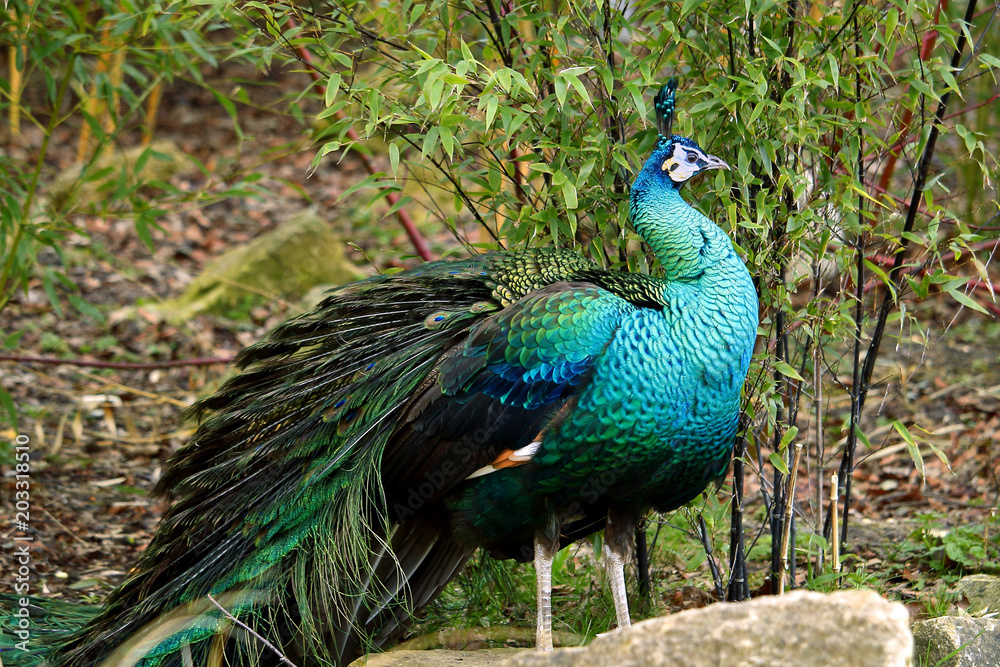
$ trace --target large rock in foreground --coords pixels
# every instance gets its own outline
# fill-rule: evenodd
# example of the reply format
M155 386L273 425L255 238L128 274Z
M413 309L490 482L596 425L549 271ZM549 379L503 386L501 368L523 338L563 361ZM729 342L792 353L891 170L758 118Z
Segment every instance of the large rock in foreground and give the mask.
M911 667L913 663L913 646L907 610L901 604L887 602L875 593L866 591L844 591L828 595L798 591L781 596L762 598L739 604L716 604L638 623L630 629L597 637L588 647L559 649L551 653L522 653L505 663L503 667L646 667L650 666L693 667L767 667L782 665L805 667Z

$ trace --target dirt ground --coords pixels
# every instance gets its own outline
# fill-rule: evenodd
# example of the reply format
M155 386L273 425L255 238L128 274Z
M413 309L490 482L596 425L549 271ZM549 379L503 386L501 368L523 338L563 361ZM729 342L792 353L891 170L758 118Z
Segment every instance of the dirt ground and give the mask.
M2 332L26 331L10 354L91 360L147 362L212 357L228 358L295 311L282 302L252 307L247 322L204 316L176 328L133 309L136 304L176 297L210 259L271 229L307 207L314 206L338 234L354 243L347 251L360 267L372 261L381 268L411 263L412 250L393 218L382 220L378 240L356 232L353 202L335 205L338 195L365 175L355 156L327 160L309 176L315 147L304 140L304 128L295 120L267 110L275 89L255 88L259 108L242 107L239 114L247 139L239 142L229 118L204 90L178 83L165 94L157 134L221 174L250 169L261 174L269 195L228 199L203 208L177 208L161 218L152 253L138 238L131 220L80 215L74 222L87 232L69 237L70 277L81 287L80 296L100 309L107 321L97 322L68 307L60 317L53 309L38 279L2 313ZM21 414L18 434L29 438L32 489L30 531L33 541L34 594L94 602L121 581L153 533L164 504L150 495L164 461L183 444L193 428L179 417L183 408L216 386L227 370L224 364L127 370L1 362L3 387L13 395ZM865 429L876 451L862 453L854 477L851 546L860 568L878 569L896 553L890 548L914 532L917 514L937 512L936 529L987 522L1000 494L1000 461L996 440L1000 424L1000 327L978 314L964 314L946 331L954 313L943 299L923 306L933 331L930 346L917 346L907 339L888 341L875 375L890 378L872 391ZM850 403L844 389L831 386L827 408L828 449L834 461ZM891 419L904 419L923 444L926 477L921 479L906 447L890 425ZM73 163L76 143L68 129L53 142L50 177ZM3 465L3 516L12 516L13 468ZM914 572L900 569L899 596L920 597ZM807 521L815 488L814 476L802 474L799 489ZM194 190L207 184L203 174L176 178L175 187ZM28 127L23 152L35 149L42 138ZM759 506L755 476L748 477L748 497ZM430 239L438 252L450 242L446 234ZM304 86L307 80L292 74L282 84ZM947 456L948 466L930 449L931 443ZM5 523L1 541L10 543L10 524ZM235 73L220 69L215 75L222 82ZM808 410L803 409L803 433L808 432Z

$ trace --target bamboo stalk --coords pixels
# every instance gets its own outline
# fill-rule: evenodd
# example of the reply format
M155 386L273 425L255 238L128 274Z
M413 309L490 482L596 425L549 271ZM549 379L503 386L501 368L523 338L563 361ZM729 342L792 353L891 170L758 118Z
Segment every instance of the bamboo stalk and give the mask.
M839 576L840 570L840 560L839 547L840 545L838 508L838 473L834 472L831 476L830 505L831 529L831 562L833 573Z
M9 74L11 104L9 110L9 124L12 138L20 136L21 106L20 102L22 89L24 61L27 55L20 44L10 44L8 48ZM18 20L15 10L10 10L8 14L12 31L18 32ZM21 67L18 67L18 55L22 56Z
M947 91L942 96L937 107L923 151L915 172L910 203L898 240L899 249L895 254L895 259L887 274L887 285L893 289L886 289L879 304L874 328L869 338L868 351L864 359L860 377L857 371L861 345L855 344L855 367L850 428L841 467L845 477L845 500L841 538L846 543L848 531L849 511L852 494L852 477L856 444L856 431L872 381L872 377L890 312L896 307L896 297L905 279L903 267L920 202L923 197L942 122L952 91ZM956 41L951 61L951 70L957 70L966 44L966 31L962 31ZM969 0L963 21L966 25L970 24L975 13L977 0ZM856 285L863 286L864 281L860 279L861 274L863 249L859 245L858 252L859 279ZM863 165L859 165L858 181L864 182ZM857 309L861 309L860 292L863 288L858 287L859 299ZM859 210L861 210L862 195L859 191ZM857 97L861 97L859 89Z
M162 98L163 84L162 79L152 88L147 99L143 127L142 145L150 145L154 133L159 106Z
M105 25L100 36L101 53L98 57L94 80L91 86L89 95L84 104L85 113L95 120L102 115L105 109L103 104L98 96L98 87L97 82L101 73L106 73L111 69L112 55L110 49L110 26ZM84 119L78 140L78 145L76 159L77 163L83 163L89 156L92 143L92 131L90 122Z
M120 91L124 78L124 69L125 51L122 45L117 45L110 57L110 70L109 77L112 88L112 98L110 107L105 109L105 113L102 126L106 134L111 134L115 129L120 112Z
M794 453L793 462L789 477L784 512L784 518L781 545L781 552L782 556L778 590L779 595L784 593L786 574L788 570L791 521L793 508L798 468L800 464L803 447L802 442L797 442L794 446Z
M11 91L11 105L9 109L9 123L12 136L20 136L20 102L22 78L22 73L17 64L17 57L20 47L16 45L11 45L8 47L9 69L9 76Z
M816 518L816 525L822 527L824 522L823 512L824 496L823 461L825 457L825 447L823 425L823 407L822 378L821 373L822 355L820 342L818 334L814 343L814 371L813 375L814 387L814 409L816 417ZM817 554L816 573L822 572L824 556L824 550L820 549ZM817 334L820 327L817 326Z

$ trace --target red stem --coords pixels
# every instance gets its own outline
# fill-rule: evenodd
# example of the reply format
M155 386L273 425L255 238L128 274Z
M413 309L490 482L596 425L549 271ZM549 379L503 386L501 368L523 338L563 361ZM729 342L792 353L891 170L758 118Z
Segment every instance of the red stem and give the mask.
M908 108L904 110L901 125L901 130L899 139L894 146L890 149L888 158L877 185L884 190L887 186L894 172L901 148L906 142L912 120L913 112ZM937 30L931 30L923 36L919 58L922 62L927 60L936 42L938 34ZM948 0L939 0L934 17L934 24L937 24L942 10L947 8ZM903 90L903 95L909 87L908 83Z
M396 212L397 218L404 229L417 254L425 261L433 260L433 255L426 241L417 229L415 223L406 211L399 208ZM309 65L309 75L317 82L322 80L319 70L313 64L312 54L303 45L299 44L294 47L295 51L304 62ZM358 151L357 155L366 171L371 175L376 174L376 169L367 156ZM398 202L399 198L394 192L387 192L385 196L391 207ZM352 141L358 141L360 137L353 127L348 127L347 134ZM289 28L295 28L295 20L289 16ZM339 119L344 119L343 114L339 111L334 114Z

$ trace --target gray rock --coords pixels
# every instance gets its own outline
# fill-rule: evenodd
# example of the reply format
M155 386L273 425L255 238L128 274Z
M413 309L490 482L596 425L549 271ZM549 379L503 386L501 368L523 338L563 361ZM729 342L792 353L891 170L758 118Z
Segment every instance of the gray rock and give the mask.
M494 666L498 667L511 657L527 649L485 649L474 651L433 650L405 650L365 656L351 663L349 667L490 667Z
M1000 663L1000 621L991 619L964 617L941 617L915 623L912 628L915 646L914 651L918 665L929 667L997 667Z
M811 592L797 591L782 596L762 598L739 604L717 604L639 623L629 629L597 637L588 647L559 649L550 653L524 653L511 659L504 667L564 666L569 667L709 667L771 667L775 666L820 667L912 667L913 649L907 609L901 604L888 602L871 591L844 591L826 595Z
M360 279L363 275L344 255L343 244L331 231L326 223L313 212L306 211L292 217L277 229L256 239L248 245L228 251L210 264L192 282L180 297L160 304L142 307L148 312L157 313L172 323L179 323L199 314L209 312L224 314L227 310L240 307L247 299L280 298L295 301L315 285L340 285Z
M968 613L972 615L980 615L1000 612L1000 577L982 574L977 574L964 577L958 582L956 588L969 602Z

